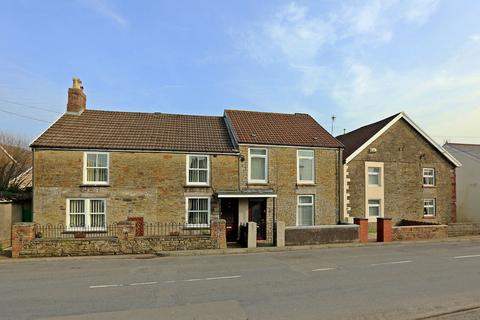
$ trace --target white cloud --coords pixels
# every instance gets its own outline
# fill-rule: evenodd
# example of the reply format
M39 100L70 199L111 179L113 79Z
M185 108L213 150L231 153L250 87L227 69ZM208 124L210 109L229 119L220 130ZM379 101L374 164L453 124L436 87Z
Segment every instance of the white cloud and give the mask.
M88 8L98 14L107 18L111 21L117 25L121 27L125 27L128 25L128 21L106 0L81 0L81 3Z

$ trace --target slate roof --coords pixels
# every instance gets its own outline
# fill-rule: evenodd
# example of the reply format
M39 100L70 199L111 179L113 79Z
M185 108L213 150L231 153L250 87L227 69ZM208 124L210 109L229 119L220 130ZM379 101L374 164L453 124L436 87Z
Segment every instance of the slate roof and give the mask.
M226 153L236 152L223 117L213 116L180 115L174 114L86 110L79 115L66 113L33 142L31 147L38 148L44 147L59 148L130 150L153 150Z
M231 110L225 110L225 115L228 122L231 126L237 142L247 144L284 145L300 146L319 147L343 147L343 145L329 133L309 115L297 113L293 114L262 112Z
M443 147L450 149L456 149L456 151L459 151L472 157L478 160L480 160L480 144L473 144L453 143L446 143Z
M377 133L391 121L401 113L398 113L374 123L364 126L345 134L335 137L345 145L344 155L345 160L346 159L366 142Z

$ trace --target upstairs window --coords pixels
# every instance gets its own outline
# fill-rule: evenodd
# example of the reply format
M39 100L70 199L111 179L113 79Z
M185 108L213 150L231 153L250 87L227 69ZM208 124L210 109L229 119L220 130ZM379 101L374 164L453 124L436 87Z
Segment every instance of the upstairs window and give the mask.
M187 198L187 224L194 226L208 226L210 219L210 198L206 197L200 197L196 198Z
M187 184L192 185L209 185L209 157L206 155L187 155Z
M434 186L435 184L435 169L433 168L423 168L423 185L426 186Z
M435 199L424 199L424 215L427 216L435 216L436 214L436 206Z
M109 180L109 153L101 153L85 152L84 157L84 184L108 184Z
M298 196L297 205L297 225L300 226L310 226L314 225L314 201L313 203L314 196L312 195L301 195L303 196Z
M314 150L297 150L297 183L314 183Z
M88 231L105 230L106 226L106 201L103 199L67 199L67 230L78 231L84 230Z
M268 156L267 149L261 148L249 148L249 160L248 164L249 172L249 182L254 183L267 183L268 177Z
M381 168L379 167L368 167L368 185L371 186L380 186L381 174L380 176Z

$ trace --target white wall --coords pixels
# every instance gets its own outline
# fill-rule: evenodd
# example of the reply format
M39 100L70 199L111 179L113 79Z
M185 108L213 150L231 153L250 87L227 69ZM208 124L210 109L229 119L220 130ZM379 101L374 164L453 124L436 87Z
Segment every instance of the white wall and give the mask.
M462 163L462 166L456 169L456 190L457 212L457 222L480 222L480 160L467 155L464 153L452 148L448 148L448 150L456 159Z

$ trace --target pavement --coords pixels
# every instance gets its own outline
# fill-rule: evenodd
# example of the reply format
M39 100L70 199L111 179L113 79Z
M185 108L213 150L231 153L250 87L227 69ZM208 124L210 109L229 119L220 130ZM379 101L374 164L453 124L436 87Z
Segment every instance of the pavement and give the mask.
M260 251L254 254L174 256L161 257L151 256L140 256L2 260L0 264L0 319L265 319L480 319L480 239L435 242L399 243L387 245L343 246L270 252Z

